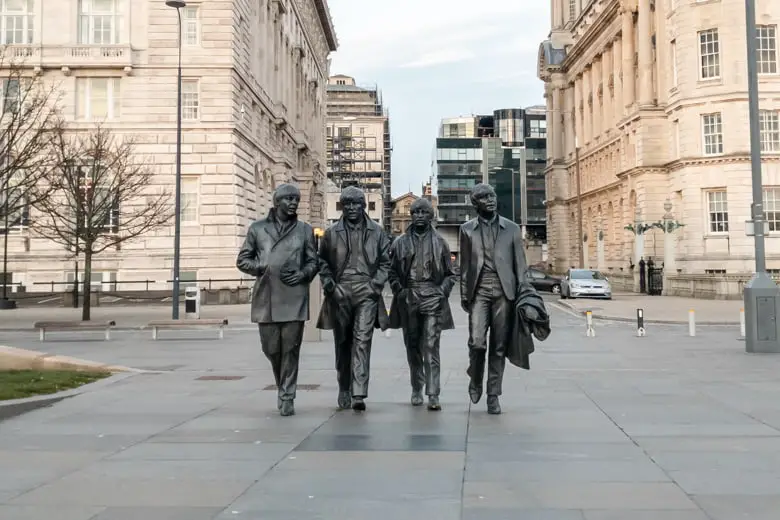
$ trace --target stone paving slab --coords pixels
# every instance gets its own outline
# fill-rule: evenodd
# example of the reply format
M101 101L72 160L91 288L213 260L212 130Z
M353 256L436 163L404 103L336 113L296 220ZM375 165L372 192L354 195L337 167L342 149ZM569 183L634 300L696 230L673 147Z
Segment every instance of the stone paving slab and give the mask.
M780 502L780 357L747 355L734 334L715 326L690 339L685 326L654 324L646 338L637 338L629 323L602 323L595 338L585 338L581 318L553 308L554 336L538 346L530 373L508 366L500 417L487 415L484 401L472 406L467 399L465 328L446 332L442 344L442 412L410 407L405 354L399 335L376 334L367 412L337 411L332 343L305 344L300 381L315 387L298 393L295 417L279 418L274 391L264 390L273 379L253 331L234 331L225 342L208 342L182 339L153 343L144 334L128 332L108 347L100 342L51 342L57 353L114 364L155 367L163 372L138 375L0 423L0 520L186 520L266 519L326 520L424 518L447 520L776 520ZM34 334L18 333L16 347L37 342ZM204 375L239 376L230 380L201 380ZM462 325L466 317L456 307L455 320Z

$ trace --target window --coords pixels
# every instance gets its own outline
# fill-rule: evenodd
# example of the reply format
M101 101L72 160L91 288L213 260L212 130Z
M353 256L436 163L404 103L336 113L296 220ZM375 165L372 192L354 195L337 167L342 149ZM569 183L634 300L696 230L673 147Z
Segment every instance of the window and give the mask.
M79 44L104 45L118 44L119 40L119 26L120 18L117 7L118 0L79 0Z
M767 221L770 232L780 231L780 188L765 188L763 191L763 196L764 216Z
M546 138L547 120L530 120L530 133L529 137L534 138Z
M191 46L199 45L200 39L199 8L194 6L188 6L182 9L182 40L183 44Z
M24 175L21 171L17 171L8 181L8 185L6 189L0 190L0 208L5 208L6 198L8 196L8 224L6 229L5 224L5 217L0 222L0 235L8 234L18 234L23 232L29 227L30 213L30 208L29 201L20 185L23 181Z
M76 78L76 119L81 120L89 120L118 119L120 115L120 78Z
M698 33L700 49L699 48L700 62L700 79L705 80L712 79L716 79L720 77L720 57L719 36L718 29L709 29Z
M375 201L371 201L368 203L368 207L369 211L375 211L376 209L376 203Z
M182 81L182 119L191 121L199 119L200 112L199 109L199 80L188 79Z
M483 156L481 148L456 148L454 149L437 149L437 160L444 161L442 160L459 161L482 161Z
M578 0L569 0L568 4L569 14L569 20L574 20L576 16L576 1Z
M773 153L780 152L780 111L761 110L759 116L761 152L769 152Z
M18 79L4 79L1 84L2 92L2 113L17 113L20 107L22 96Z
M679 120L674 120L673 123L674 154L673 158L678 160L681 156L680 143L680 127Z
M723 153L722 121L720 112L712 114L706 114L702 116L702 126L704 150L704 155L717 155Z
M709 233L726 233L729 231L728 218L727 191L711 191L707 193Z
M182 224L197 224L199 213L199 177L183 177L181 187L181 220Z
M0 12L2 17L0 30L2 31L2 44L33 44L33 0L0 0Z
M677 54L676 40L672 40L670 43L670 54L672 73L672 86L677 88L678 84Z
M756 27L757 33L757 62L758 74L777 74L778 70L777 39L776 41L777 26L773 25L761 25Z

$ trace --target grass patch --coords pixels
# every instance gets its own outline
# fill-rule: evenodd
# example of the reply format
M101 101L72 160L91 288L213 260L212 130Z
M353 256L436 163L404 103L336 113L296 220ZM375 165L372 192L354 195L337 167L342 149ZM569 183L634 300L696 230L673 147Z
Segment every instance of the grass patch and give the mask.
M83 385L97 381L111 375L107 372L52 371L20 370L0 370L0 401L24 398L50 394L79 387Z

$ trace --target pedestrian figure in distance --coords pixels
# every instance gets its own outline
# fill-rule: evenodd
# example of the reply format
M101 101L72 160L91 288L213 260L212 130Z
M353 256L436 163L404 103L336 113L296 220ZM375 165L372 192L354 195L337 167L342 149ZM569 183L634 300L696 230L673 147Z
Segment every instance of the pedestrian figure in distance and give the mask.
M449 303L449 297L456 279L453 269L448 242L431 226L435 211L428 199L417 199L410 207L412 223L404 234L395 239L391 249L391 269L389 275L389 282L393 295L390 314L390 328L401 328L406 349L412 388L411 402L415 407L423 404L423 389L428 397L428 410L440 410L440 338L442 330L455 329Z
M297 384L300 352L305 322L309 319L309 286L317 273L319 264L312 226L297 219L297 210L300 200L300 191L295 185L282 184L273 193L273 207L266 218L254 222L250 227L237 259L237 267L241 272L257 277L253 288L251 308L251 321L257 323L263 352L271 364L278 391L277 406L282 416L293 416Z
M491 414L501 414L499 398L502 394L502 385L506 359L528 370L528 357L533 350L532 333L544 340L549 332L549 321L541 298L525 280L527 266L521 229L517 224L498 215L496 193L490 185L478 184L472 189L470 197L478 216L460 226L459 237L461 277L460 282L461 305L469 315L469 366L467 372L470 378L468 390L472 403L477 404L482 397L486 357L487 361L487 411Z
M389 252L391 241L383 229L365 213L366 201L363 191L351 185L341 192L342 218L326 230L320 242L320 274L324 295L324 299L317 327L326 330L333 330L335 345L335 363L339 388L338 405L340 409L352 408L358 411L366 410L365 399L368 394L371 348L375 328L388 329L388 318L382 292L387 281L390 264Z

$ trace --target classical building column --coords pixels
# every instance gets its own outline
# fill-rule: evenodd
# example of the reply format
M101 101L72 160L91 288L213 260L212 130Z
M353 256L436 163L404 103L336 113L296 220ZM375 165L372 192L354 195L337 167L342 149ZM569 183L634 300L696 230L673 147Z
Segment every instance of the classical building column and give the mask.
M575 110L576 105L575 96L575 84L570 82L566 91L566 100L564 121L566 140L566 153L573 153L575 146L574 140L575 130Z
M583 121L583 135L582 144L590 142L592 135L592 93L591 70L589 67L583 72L583 107L584 109L582 117Z
M635 101L635 85L634 62L634 35L633 12L625 6L622 11L622 68L623 90L623 109L625 116L629 112L628 108L632 106Z
M546 157L548 161L555 158L555 150L556 142L559 138L556 130L554 105L552 93L553 88L550 82L545 83L544 94L546 109L546 114L548 137L546 151Z
M552 101L553 109L552 115L555 131L553 139L553 158L557 160L563 158L564 154L565 128L565 109L563 99L562 85L556 84L553 91L553 97Z
M574 144L575 147L582 144L584 137L584 129L582 113L580 108L583 104L583 81L582 77L578 77L575 79L574 94L574 114L576 142Z
M598 91L602 90L599 85L600 85L602 73L601 72L603 64L603 55L593 61L591 72L591 89L593 93L592 98L592 130L594 139L600 136L603 131L601 119L602 110L601 107L602 98Z
M602 56L601 71L602 69L602 86L603 92L601 121L602 119L602 132L606 134L613 126L612 122L611 107L613 101L612 90L610 87L610 79L612 71L612 56L613 50L611 47L606 49Z
M651 22L651 11L650 6L651 0L639 0L638 37L638 61L640 85L639 92L639 106L648 106L654 104L653 73L653 68Z
M622 118L623 114L623 81L621 77L622 65L622 40L618 38L614 41L612 50L614 101L612 106L613 122L616 126Z

